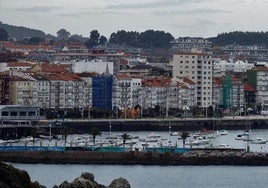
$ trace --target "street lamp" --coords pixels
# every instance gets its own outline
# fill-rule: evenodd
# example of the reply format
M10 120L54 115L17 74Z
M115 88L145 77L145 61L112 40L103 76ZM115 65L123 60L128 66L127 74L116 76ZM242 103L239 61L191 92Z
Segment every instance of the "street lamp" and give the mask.
M109 122L109 135L111 135L111 129L112 125L111 127L111 122Z
M52 126L50 122L49 126L50 130L49 128L49 141L51 141L51 128Z

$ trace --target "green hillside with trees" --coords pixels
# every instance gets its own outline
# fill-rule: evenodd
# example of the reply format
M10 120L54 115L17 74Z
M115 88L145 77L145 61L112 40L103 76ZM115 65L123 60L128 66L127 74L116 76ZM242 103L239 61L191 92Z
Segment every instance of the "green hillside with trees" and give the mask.
M268 32L249 32L235 31L233 32L218 34L217 37L209 38L208 40L212 42L214 46L223 46L235 44L240 45L262 45L268 47Z
M110 44L125 45L133 47L148 49L170 49L170 41L174 40L174 37L170 33L162 31L148 30L143 32L131 31L119 30L116 32L111 33L111 35L107 38L99 33L98 30L93 30L89 32L88 36L84 37L82 35L72 34L68 31L64 29L60 29L57 33L57 36L47 34L40 30L27 28L26 27L9 25L4 23L0 22L0 40L4 40L8 38L16 38L17 40L21 40L25 38L33 38L37 41L45 37L49 38L53 40L78 41L83 43L90 49L98 45L104 45L108 43ZM223 46L235 44L238 45L260 45L268 47L268 32L252 32L235 31L231 32L218 34L216 37L206 38L212 42L214 46Z
M0 23L0 28L4 29L8 34L9 38L17 38L15 39L20 40L26 37L37 37L44 38L46 35L43 31L34 29L32 29L20 26L16 26L5 24L1 22Z

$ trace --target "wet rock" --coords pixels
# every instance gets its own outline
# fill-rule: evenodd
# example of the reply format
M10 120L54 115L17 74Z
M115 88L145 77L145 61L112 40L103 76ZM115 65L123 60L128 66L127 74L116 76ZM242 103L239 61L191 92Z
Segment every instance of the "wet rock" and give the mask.
M113 180L109 186L108 187L104 185L97 183L94 179L94 175L90 173L86 172L83 172L80 177L77 178L70 183L66 181L65 181L61 184L59 186L55 186L52 188L130 188L130 185L126 179L122 178L117 179Z
M25 171L15 168L11 165L8 165L0 161L0 187L3 188L46 188L37 182L31 182L29 174Z
M107 187L112 188L129 188L131 187L128 181L125 179L121 177L120 178L113 180L109 186Z

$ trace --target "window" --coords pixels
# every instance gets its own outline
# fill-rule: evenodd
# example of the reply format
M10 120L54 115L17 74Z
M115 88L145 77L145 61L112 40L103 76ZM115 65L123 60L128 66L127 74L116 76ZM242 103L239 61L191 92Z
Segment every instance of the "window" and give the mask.
M26 116L26 112L25 111L21 111L20 113L19 111L19 116Z
M8 116L8 112L6 111L2 111L2 116Z
M10 116L17 116L18 112L14 111L11 111L10 114Z
M33 111L29 111L28 114L30 116L35 116L37 114Z

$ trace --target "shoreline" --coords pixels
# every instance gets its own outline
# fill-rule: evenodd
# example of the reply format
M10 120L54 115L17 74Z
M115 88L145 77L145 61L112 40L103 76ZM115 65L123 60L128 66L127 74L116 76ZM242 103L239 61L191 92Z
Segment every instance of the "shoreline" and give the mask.
M246 166L268 166L268 154L264 153L248 152L244 150L224 149L194 149L185 153L166 152L160 153L153 151L142 152L138 151L122 152L107 152L85 151L0 151L0 160L6 162L35 164L39 163L48 164L87 164L110 165L147 165L168 166L195 165L199 166L210 165L223 165Z

